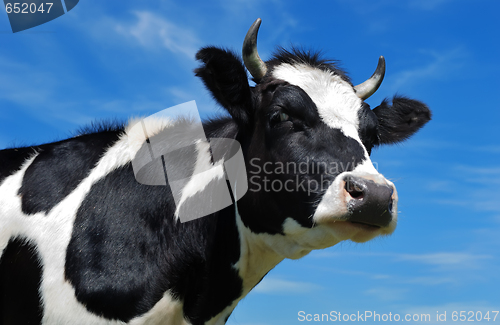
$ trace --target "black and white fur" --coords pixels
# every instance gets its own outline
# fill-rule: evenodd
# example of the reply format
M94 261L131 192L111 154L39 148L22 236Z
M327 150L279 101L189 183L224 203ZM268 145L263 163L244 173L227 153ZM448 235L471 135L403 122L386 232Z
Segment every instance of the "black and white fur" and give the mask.
M143 135L129 133L130 125L110 127L87 133L63 141L31 147L0 150L0 324L172 324L224 324L238 302L276 265L285 258L297 259L316 249L328 247L345 240L361 242L394 232L397 219L397 196L394 185L377 172L370 160L371 149L375 146L403 141L413 134L430 119L430 110L421 102L397 96L372 110L357 96L349 79L334 64L302 51L280 49L267 64L268 72L254 87L250 87L245 68L236 54L223 49L208 47L198 51L197 58L202 65L195 71L218 102L231 116L205 121L204 128L208 138L232 138L240 142L246 162L248 177L262 174L263 164L280 162L341 163L348 167L336 174L321 171L301 175L279 174L265 176L285 182L321 180L327 185L322 190L307 192L300 190L275 192L253 191L260 181L257 177L249 183L250 189L236 204L209 216L184 223L174 217L175 209L169 187L140 185L134 178L131 161L145 140ZM344 180L346 175L361 176L394 188L391 223L383 228L348 222L350 196L346 195ZM176 121L157 121L147 128L159 132ZM198 146L198 157L210 155L208 147ZM197 189L186 195L185 205L196 198Z

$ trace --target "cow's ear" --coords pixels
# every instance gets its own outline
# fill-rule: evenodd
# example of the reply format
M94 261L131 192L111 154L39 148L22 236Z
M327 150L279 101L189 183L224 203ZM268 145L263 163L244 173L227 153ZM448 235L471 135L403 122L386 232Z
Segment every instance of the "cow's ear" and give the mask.
M196 55L196 59L202 62L201 66L195 70L196 75L202 79L205 85L212 95L229 113L237 123L241 126L247 125L250 121L252 102L252 97L247 75L246 70L240 58L230 51L212 47L207 47L201 49Z
M382 102L381 105L373 109L379 121L379 136L380 144L388 144L400 142L406 140L415 133L431 119L431 112L425 104L419 101L399 96L395 96L390 103L387 99Z

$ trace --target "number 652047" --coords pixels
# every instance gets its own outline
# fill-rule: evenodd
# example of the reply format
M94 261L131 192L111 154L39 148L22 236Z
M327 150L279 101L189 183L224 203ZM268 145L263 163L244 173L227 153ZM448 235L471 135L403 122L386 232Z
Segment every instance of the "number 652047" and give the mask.
M41 3L38 7L36 3L10 3L10 2L6 4L6 11L8 14L13 13L17 14L20 13L24 14L33 13L31 14L38 13L50 13L50 11L53 5L53 3Z

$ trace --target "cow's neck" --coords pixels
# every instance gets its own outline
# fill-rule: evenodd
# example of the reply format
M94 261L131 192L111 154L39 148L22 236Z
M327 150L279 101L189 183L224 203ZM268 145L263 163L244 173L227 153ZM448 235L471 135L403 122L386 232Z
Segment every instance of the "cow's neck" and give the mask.
M241 299L246 296L251 289L275 266L284 258L268 247L267 243L261 240L260 236L253 233L245 227L238 213L236 205L235 210L230 218L235 222L235 238L229 239L228 235L227 222L223 224L222 229L217 229L216 234L226 239L222 241L214 247L217 251L217 256L232 256L234 245L239 241L238 259L229 265L216 263L211 264L216 268L210 274L226 274L226 276L210 280L208 294L205 299L204 305L211 305L215 303L218 297L222 297L231 296L235 285L241 286L241 290L225 308L216 315L205 322L204 325L218 325L225 324L225 320L227 319ZM232 276L237 276L241 281L233 279ZM228 265L232 270L225 269Z
M273 250L268 241L264 238L266 235L255 234L248 229L242 222L238 209L237 198L234 207L236 223L238 230L240 242L240 258L234 265L243 281L243 296L247 294L268 272L285 258ZM207 123L204 127L207 133L208 137L219 137L237 139L238 129L236 123L231 119L220 119Z
M284 259L284 256L276 252L266 239L267 235L258 234L254 233L244 225L238 212L238 208L236 203L235 207L236 213L235 213L238 230L240 238L240 260L234 265L238 270L240 276L243 280L243 295L246 295L254 286L258 284L263 277L273 268Z

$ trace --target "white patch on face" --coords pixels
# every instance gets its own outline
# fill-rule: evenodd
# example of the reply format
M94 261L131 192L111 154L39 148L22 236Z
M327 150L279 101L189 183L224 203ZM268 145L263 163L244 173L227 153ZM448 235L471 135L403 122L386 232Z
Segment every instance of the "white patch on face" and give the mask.
M358 141L365 153L363 163L359 165L351 172L338 175L335 180L329 187L323 196L313 216L313 220L317 226L310 231L322 233L316 236L303 235L300 239L310 237L310 241L306 239L315 248L321 248L331 246L343 240L349 239L359 242L365 241L381 234L390 234L395 230L397 215L397 193L394 186L393 220L389 226L376 231L370 231L341 220L348 212L347 203L350 198L345 193L343 178L348 174L360 177L365 177L381 184L394 185L387 180L375 169L363 144L358 134L359 124L358 113L362 106L362 101L355 93L353 87L339 76L327 71L323 71L303 63L301 64L281 64L273 70L273 77L283 80L304 90L317 106L318 112L323 122L332 128L340 129L343 134ZM306 229L296 225L301 229Z
M339 76L329 72L314 68L306 64L282 64L273 69L272 74L274 78L280 79L297 86L306 92L316 105L320 116L324 123L332 128L340 129L345 135L355 139L361 143L358 133L358 127L359 123L358 112L362 105L362 100L355 93L353 87Z

